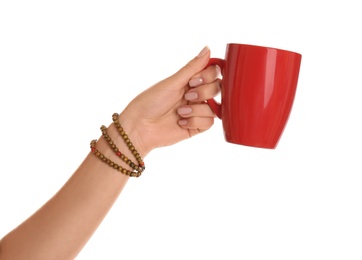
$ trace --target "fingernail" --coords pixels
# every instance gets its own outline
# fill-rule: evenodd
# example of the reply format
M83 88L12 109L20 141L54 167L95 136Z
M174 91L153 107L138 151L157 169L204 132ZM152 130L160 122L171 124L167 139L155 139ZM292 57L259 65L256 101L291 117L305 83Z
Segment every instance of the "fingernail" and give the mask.
M197 99L198 95L196 92L189 92L185 94L185 99L188 100L192 100Z
M198 55L197 57L199 57L199 58L204 56L205 55L209 52L209 47L207 46L205 46Z
M181 119L183 120L179 120L178 124L179 122L179 125L183 126L187 124L187 120L185 119Z
M201 78L194 78L189 81L189 86L192 87L196 87L202 84L203 83L203 79Z
M178 114L188 114L192 112L192 109L189 107L181 107L183 108L178 108L177 110Z

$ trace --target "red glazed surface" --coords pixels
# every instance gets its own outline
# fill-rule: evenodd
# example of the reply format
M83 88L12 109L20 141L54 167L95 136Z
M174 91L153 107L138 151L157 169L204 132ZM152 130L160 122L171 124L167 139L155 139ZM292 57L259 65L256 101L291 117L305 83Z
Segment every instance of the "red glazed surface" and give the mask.
M208 101L209 105L222 121L226 141L237 144L256 147L272 149L276 147L288 120L293 104L296 91L301 61L301 55L297 53L279 49L252 45L238 44L228 44L226 50L225 59L211 58L209 64L210 65L216 64L220 66L222 71L221 104L212 99Z

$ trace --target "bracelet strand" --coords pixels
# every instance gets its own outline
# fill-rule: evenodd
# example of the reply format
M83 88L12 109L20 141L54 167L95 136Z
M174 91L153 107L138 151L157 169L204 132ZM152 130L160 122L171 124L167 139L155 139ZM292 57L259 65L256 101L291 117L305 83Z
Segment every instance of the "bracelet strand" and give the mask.
M129 149L132 153L138 162L140 167L144 169L143 170L145 169L145 165L141 157L135 148L122 127L120 124L118 119L119 115L118 113L114 113L112 117L114 123L119 133L122 137Z

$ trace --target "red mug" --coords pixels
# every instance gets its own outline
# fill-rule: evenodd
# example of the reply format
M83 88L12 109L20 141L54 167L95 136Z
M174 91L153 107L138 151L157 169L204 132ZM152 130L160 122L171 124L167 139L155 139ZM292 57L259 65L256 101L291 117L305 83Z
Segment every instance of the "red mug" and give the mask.
M218 65L221 69L222 78L221 85L221 104L214 99L207 100L207 102L218 118L222 120L225 140L231 143L254 147L274 149L277 145L287 123L295 97L301 61L301 54L285 50L275 48L260 46L243 44L229 43L227 45L225 59L211 58L208 65Z

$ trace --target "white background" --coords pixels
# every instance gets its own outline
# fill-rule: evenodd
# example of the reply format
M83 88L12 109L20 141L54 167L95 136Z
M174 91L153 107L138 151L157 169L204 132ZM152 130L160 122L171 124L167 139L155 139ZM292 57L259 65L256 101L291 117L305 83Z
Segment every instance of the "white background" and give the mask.
M236 42L270 46L296 51L303 55L297 93L291 115L277 149L266 150L229 144L224 141L221 123L218 119L208 132L173 146L153 151L145 160L147 169L141 178L131 180L106 218L77 259L294 259L362 259L362 170L361 159L362 68L361 11L359 1L229 1L76 1L31 1L1 0L0 5L0 130L1 138L0 161L0 238L14 228L48 200L67 180L89 151L89 141L100 136L99 126L110 122L112 113L123 109L133 97L151 85L175 72L196 55L206 45L210 46L213 57L224 57L227 42Z

